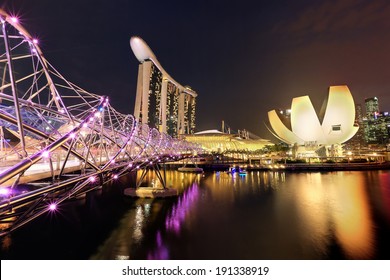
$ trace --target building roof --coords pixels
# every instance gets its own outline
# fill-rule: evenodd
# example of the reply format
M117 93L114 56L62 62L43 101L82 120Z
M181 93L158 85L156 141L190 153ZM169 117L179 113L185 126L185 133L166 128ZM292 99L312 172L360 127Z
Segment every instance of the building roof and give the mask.
M226 134L216 129L212 129L210 130L206 130L194 133L196 135L203 135L218 134Z
M219 152L240 150L255 151L263 148L267 145L273 145L269 140L258 138L260 139L243 139L238 136L238 134L230 134L224 133L216 129L212 129L198 132L194 134L187 135L183 135L184 139L189 142L200 144L204 150L211 152Z
M130 38L130 45L133 52L136 57L140 62L144 62L146 60L151 60L154 64L161 72L162 73L164 78L165 78L178 87L180 91L186 93L195 97L197 96L197 93L194 91L188 86L183 86L172 78L165 70L161 65L157 59L157 58L153 52L143 39L139 38L141 37L134 36Z

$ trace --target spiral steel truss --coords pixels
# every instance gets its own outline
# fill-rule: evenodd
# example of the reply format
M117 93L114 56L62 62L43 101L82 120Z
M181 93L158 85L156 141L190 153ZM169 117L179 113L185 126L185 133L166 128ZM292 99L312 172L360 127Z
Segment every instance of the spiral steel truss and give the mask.
M110 105L108 97L88 92L65 79L44 57L37 41L24 29L16 18L0 10L0 130L0 235L6 234L49 211L56 211L58 205L69 198L81 195L134 170L168 161L174 161L198 151L198 147L190 143L175 139L144 124L137 123L132 115L121 114Z

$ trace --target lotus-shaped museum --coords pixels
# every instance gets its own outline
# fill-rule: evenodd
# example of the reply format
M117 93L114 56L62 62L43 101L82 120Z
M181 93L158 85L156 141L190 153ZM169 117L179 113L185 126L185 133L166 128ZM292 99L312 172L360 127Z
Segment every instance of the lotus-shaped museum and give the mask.
M306 145L308 144L325 145L325 146L343 143L353 137L358 130L358 126L354 126L355 118L355 105L352 95L347 86L344 85L340 86L330 86L328 96L323 105L319 115L318 116L310 100L309 96L305 96L297 97L292 100L291 113L290 118L281 117L277 111L273 110L268 112L269 121L275 136L284 142L290 144Z

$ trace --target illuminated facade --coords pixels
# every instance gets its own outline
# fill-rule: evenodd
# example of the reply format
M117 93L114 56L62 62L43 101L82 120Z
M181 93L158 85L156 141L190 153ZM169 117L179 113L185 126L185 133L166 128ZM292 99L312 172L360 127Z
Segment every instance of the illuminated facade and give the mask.
M210 152L222 153L226 151L249 151L247 152L256 151L262 149L268 145L274 145L269 140L258 138L260 139L245 139L241 137L237 134L231 134L223 133L217 130L205 130L207 131L198 132L194 134L188 135L184 135L184 138L187 142L200 144L203 150Z
M379 112L379 101L377 97L372 97L374 98L369 98L365 99L366 115L363 119L363 123L364 139L366 144L385 144L389 143L390 137L390 116L388 112Z
M299 146L313 147L318 148L322 146L329 146L343 143L352 137L358 131L358 127L355 123L355 107L353 98L347 86L331 86L326 100L319 115L318 116L310 100L309 96L302 96L293 99L292 103L290 119L285 118L281 118L276 110L269 111L268 116L274 135L287 144L296 144Z
M347 149L352 150L359 150L365 144L364 133L364 124L363 120L364 120L363 116L363 112L361 104L355 104L355 126L359 126L359 128L357 132L351 139L347 141L346 146Z
M161 132L166 133L176 138L179 134L190 134L194 133L195 127L195 109L197 93L187 86L183 86L174 80L162 67L154 54L145 42L140 37L132 37L130 41L130 45L136 57L140 62L138 75L134 116L138 121L157 129Z
M374 98L369 98L365 99L366 114L368 118L375 117L375 115L379 114L379 105L378 98L376 97L372 97Z
M390 130L390 115L387 113L386 115L382 114L380 114L375 118L373 118L365 119L363 123L364 125L364 132L365 142L368 144L386 144L389 142Z

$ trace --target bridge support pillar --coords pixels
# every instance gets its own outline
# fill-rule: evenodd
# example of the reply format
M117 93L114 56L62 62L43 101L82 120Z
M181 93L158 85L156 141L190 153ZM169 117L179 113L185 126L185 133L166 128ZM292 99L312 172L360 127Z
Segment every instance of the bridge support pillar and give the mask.
M176 189L166 187L166 182L165 169L164 167L163 172L161 172L158 165L153 165L153 169L146 168L142 170L142 174L136 184L136 188L128 188L124 190L124 194L131 197L150 198L165 197L178 196L178 190ZM143 183L146 176L152 169L162 186L163 187L159 187L154 185L146 187L141 187L142 182Z
M150 171L154 172L156 176L162 187L162 189L166 189L167 188L166 184L165 167L162 172L161 172L159 167L157 163L156 165L151 165L152 169L149 169L149 166L144 168L142 171L140 178L137 180L136 184L136 188L140 188L141 185L144 181L146 176ZM153 187L158 188L158 187L153 186Z

